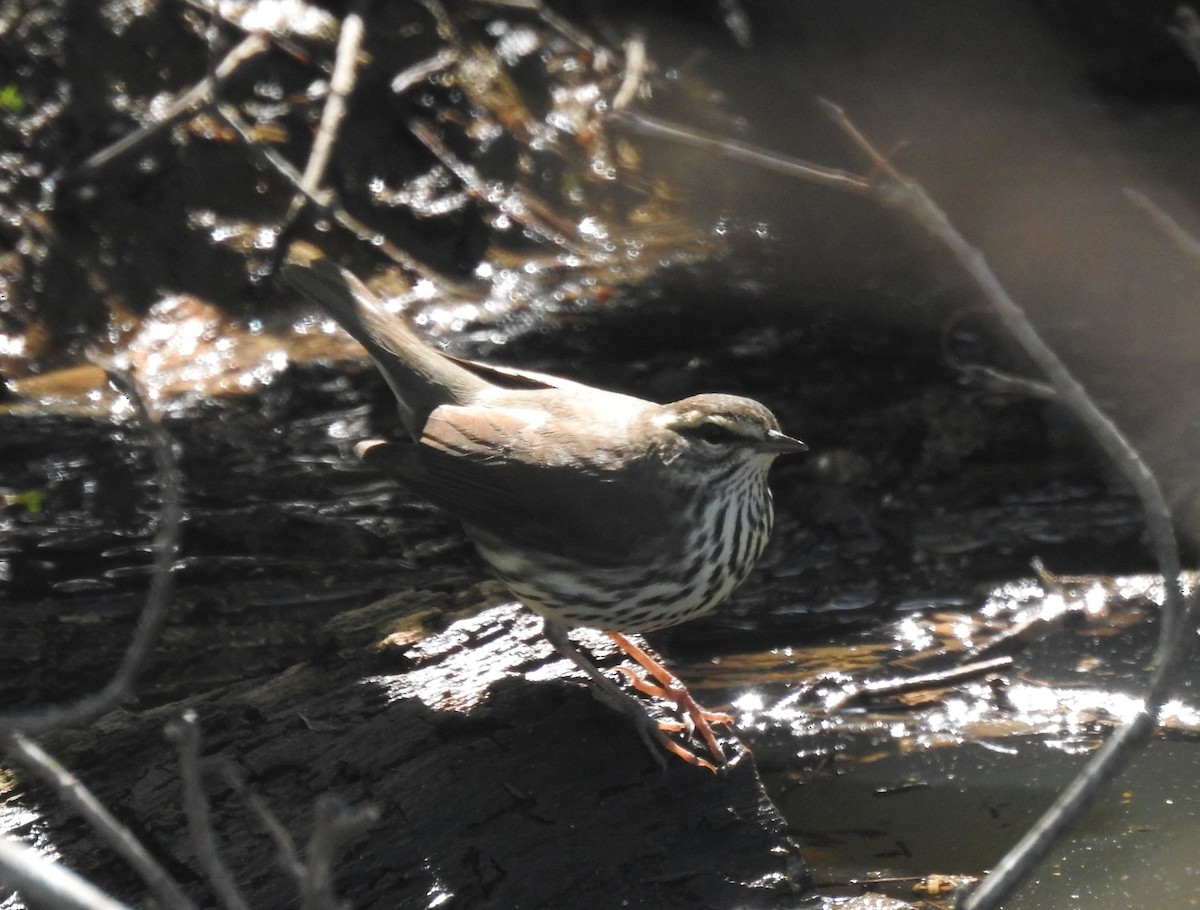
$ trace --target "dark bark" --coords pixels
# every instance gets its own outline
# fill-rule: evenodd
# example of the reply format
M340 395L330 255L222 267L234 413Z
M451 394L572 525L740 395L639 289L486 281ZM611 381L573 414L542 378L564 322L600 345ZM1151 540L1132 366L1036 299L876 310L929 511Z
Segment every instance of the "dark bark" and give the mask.
M761 786L752 758L744 749L717 775L671 758L663 771L626 721L594 700L584 685L563 678L535 618L515 606L490 609L410 646L402 633L380 646L405 609L394 602L335 615L324 627L327 660L300 662L282 671L145 712L110 716L91 729L57 736L49 744L181 879L198 900L207 901L182 816L177 756L162 734L164 724L188 706L197 712L204 735L202 762L222 853L251 906L295 904L295 890L277 861L275 847L221 770L231 763L301 843L309 837L315 797L328 792L351 804L372 803L381 813L377 824L346 851L338 867L338 890L354 908L433 906L439 894L454 895L444 906L547 908L760 908L792 906L807 883L803 864ZM46 814L52 838L66 863L128 901L141 900L142 888L51 797L29 794Z

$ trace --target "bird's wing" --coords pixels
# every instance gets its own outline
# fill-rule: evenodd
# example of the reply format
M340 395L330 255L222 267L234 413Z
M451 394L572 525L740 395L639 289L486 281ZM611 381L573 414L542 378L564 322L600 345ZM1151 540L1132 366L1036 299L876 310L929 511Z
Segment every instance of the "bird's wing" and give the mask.
M489 384L498 388L517 391L531 391L551 389L568 390L580 390L586 393L594 393L594 387L555 375L503 365L492 364L461 358L442 352L443 357L457 364Z
M392 476L466 524L521 547L598 566L619 566L642 558L645 547L660 547L671 538L665 532L668 519L680 520L672 490L660 482L640 481L641 467L624 464L621 482L615 482L611 468L578 464L563 456L547 460L544 451L535 453L520 445L521 416L492 407L454 407L442 407L432 414L420 443L382 443L365 448L363 460Z

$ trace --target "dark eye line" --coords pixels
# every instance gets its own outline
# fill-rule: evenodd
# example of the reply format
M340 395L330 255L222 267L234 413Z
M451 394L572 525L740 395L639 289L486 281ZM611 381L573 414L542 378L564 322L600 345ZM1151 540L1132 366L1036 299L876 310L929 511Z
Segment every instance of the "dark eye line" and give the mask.
M742 440L741 435L719 424L706 421L696 426L688 428L685 432L690 435L710 443L728 443Z

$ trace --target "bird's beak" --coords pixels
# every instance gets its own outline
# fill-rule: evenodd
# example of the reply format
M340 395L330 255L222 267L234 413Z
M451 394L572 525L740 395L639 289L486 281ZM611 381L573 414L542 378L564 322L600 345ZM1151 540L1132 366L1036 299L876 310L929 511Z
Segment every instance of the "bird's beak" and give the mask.
M806 451L809 447L801 441L776 430L772 430L768 433L767 437L756 445L758 451L766 454L779 455Z

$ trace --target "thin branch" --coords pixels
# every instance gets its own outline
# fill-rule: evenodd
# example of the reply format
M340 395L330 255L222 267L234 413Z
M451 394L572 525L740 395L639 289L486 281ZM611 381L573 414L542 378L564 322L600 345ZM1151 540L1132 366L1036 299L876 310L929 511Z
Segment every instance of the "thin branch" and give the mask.
M318 191L325 175L347 107L347 99L353 91L357 76L357 70L365 29L364 20L360 10L356 8L347 14L343 20L327 97L305 169L300 181L300 190L293 198L287 221L292 221L303 207L309 197Z
M103 842L107 844L133 868L142 879L161 907L182 910L194 910L195 905L161 865L148 852L134 833L116 819L79 780L37 744L18 734L14 734L7 742L7 752L52 787L63 802L74 809L93 829Z
M434 55L407 68L395 76L390 85L391 90L397 94L402 94L412 87L430 76L443 71L458 64L462 58L458 50L454 48L443 48Z
M89 157L69 174L71 178L88 176L138 147L182 118L190 115L213 101L219 88L246 62L267 50L270 44L260 35L251 34L230 50L211 73L177 98L155 121L146 124Z
M18 841L0 837L0 887L18 891L26 906L59 910L132 910L125 904L117 901L71 870L41 855Z
M548 7L540 0L479 0L479 2L502 8L523 10L536 13L545 24L582 49L596 55L609 53L609 49L599 45L593 37Z
M1180 6L1176 12L1176 25L1168 27L1167 31L1176 39L1193 64L1200 70L1200 17L1192 7L1186 6Z
M840 106L824 98L818 98L818 103L827 116L844 132L855 146L870 162L875 170L889 178L895 186L890 188L886 186L872 185L874 190L887 189L903 190L905 184L909 183L891 163L887 156L881 153L852 122Z
M596 251L589 249L578 235L573 225L561 218L532 196L516 187L505 189L499 199L475 168L455 155L438 136L434 130L421 120L413 120L408 124L411 131L459 180L468 194L482 204L492 207L538 236L582 258L591 258Z
M1018 395L1033 399L1052 400L1057 399L1057 392L1051 384L1008 373L988 365L953 361L948 364L961 372L964 378L990 391Z
M644 37L640 34L634 34L627 41L625 47L625 64L622 82L612 102L612 110L621 112L634 101L644 82L648 64Z
M951 668L922 674L856 683L847 687L838 695L824 701L822 707L831 713L860 702L917 691L943 688L954 683L984 675L1011 665L1013 660L1012 656L1001 656L959 665Z
M443 40L460 49L464 46L461 34L443 4L438 0L418 0L434 20L438 35Z
M719 0L719 7L722 19L737 43L743 50L749 50L753 45L753 35L749 16L746 12L740 0Z
M1094 401L1040 336L988 266L980 250L970 245L918 183L902 175L850 121L840 107L822 100L825 111L872 164L873 180L789 160L764 150L720 140L630 114L615 115L647 135L661 135L775 171L855 193L872 195L883 204L903 209L949 250L980 288L1008 330L1047 377L1055 395L1076 416L1132 484L1143 505L1148 533L1165 583L1158 645L1141 712L1115 731L1054 804L979 887L959 903L966 910L990 910L1015 889L1092 802L1101 786L1121 769L1135 747L1153 731L1157 709L1165 699L1180 664L1193 649L1195 617L1200 610L1200 592L1185 602L1181 584L1180 558L1172 517L1156 477L1131 443Z
M302 176L293 165L272 148L256 140L249 125L244 121L233 106L225 103L217 103L216 111L240 136L252 152L295 189L307 197L317 210L333 220L362 242L369 245L406 271L433 282L444 292L462 297L471 296L471 290L447 278L417 259L353 216L335 201L335 195L328 189L314 191L304 188Z
M109 382L132 403L137 423L149 440L156 467L155 481L161 500L157 530L152 546L155 555L150 588L133 636L118 669L101 691L64 706L46 706L29 712L0 715L0 738L17 732L33 735L87 723L118 707L130 696L139 673L167 618L174 584L172 569L178 557L180 546L180 528L183 512L181 501L181 480L175 461L171 439L150 411L136 382L131 375L114 365L108 365L107 372Z
M1200 241L1187 232L1173 217L1144 194L1131 188L1125 188L1125 194L1130 200L1149 215L1155 223L1182 251L1191 256L1200 259Z
M306 850L305 872L301 885L301 910L340 910L334 887L334 870L338 854L345 845L358 837L379 819L378 811L373 807L349 807L332 794L324 794L316 800L314 828Z
M977 888L958 903L961 910L992 910L1022 884L1058 841L1079 819L1091 805L1101 787L1120 772L1134 752L1155 729L1158 711L1176 681L1180 665L1191 653L1195 631L1181 636L1178 645L1159 663L1148 684L1143 704L1133 718L1117 729L1091 757L1083 768L1021 839L999 862ZM1194 595L1189 599L1184 619L1188 629L1193 626L1200 595Z
M1143 506L1148 531L1166 588L1158 652L1154 662L1161 663L1167 651L1177 643L1179 624L1183 620L1184 600L1180 582L1181 564L1172 516L1159 482L1136 448L1095 402L1054 351L1049 347L988 265L981 251L970 244L918 183L900 174L849 120L838 106L823 100L824 110L861 150L885 179L878 192L880 200L904 210L949 250L987 298L988 303L1010 333L1052 385L1060 402L1073 412L1134 488Z
M1156 714L1172 682L1175 669L1191 650L1195 617L1200 597L1184 601L1179 552L1171 514L1156 477L1131 443L1096 404L1054 351L1047 345L989 267L981 251L969 244L920 185L903 175L876 148L836 104L821 101L826 112L870 162L877 178L871 185L877 200L905 211L953 254L965 271L973 279L1007 329L1051 383L1059 401L1071 410L1130 482L1142 503L1148 532L1165 583L1158 648L1142 708L1131 720L1115 731L1046 812L975 890L958 903L965 910L991 910L1016 889L1042 860L1055 842L1073 825L1093 801L1101 786L1122 768L1135 747L1153 731Z
M802 179L841 190L870 195L876 190L872 181L846 171L825 167L736 140L704 133L684 125L629 111L615 111L611 118L636 134L664 139L704 151L708 151L729 159L746 163L787 176Z
M288 875L298 882L303 878L304 866L291 834L271 810L264 800L247 785L238 770L231 765L226 765L223 771L226 779L264 826L275 844L281 866Z
M373 806L347 807L338 798L327 794L316 801L314 826L307 848L307 862L302 861L291 835L262 799L247 786L235 767L227 766L225 770L226 779L260 820L275 843L282 867L296 883L300 894L302 910L340 910L334 889L334 870L339 850L378 821L379 813Z
M841 190L869 196L876 189L871 181L848 171L827 167L744 142L695 130L689 126L643 114L636 114L623 109L612 113L612 119L640 136L651 136L657 139L665 139L728 158L732 161L741 161L767 170Z
M961 311L946 321L941 328L941 352L946 364L959 372L965 380L987 391L1005 394L1011 394L1051 401L1058 396L1053 386L1046 382L1006 372L990 365L965 360L953 349L953 330L964 315Z
M202 782L199 758L200 735L195 712L189 709L179 718L167 726L167 736L176 746L179 756L180 775L183 788L183 802L192 844L207 880L225 910L249 910L235 882L220 857L215 834L212 827L209 805Z

